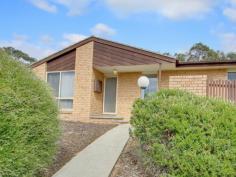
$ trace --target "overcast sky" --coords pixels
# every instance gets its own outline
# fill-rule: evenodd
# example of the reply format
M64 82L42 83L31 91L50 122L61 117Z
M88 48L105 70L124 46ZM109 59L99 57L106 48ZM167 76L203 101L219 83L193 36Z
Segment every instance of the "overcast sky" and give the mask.
M169 52L173 54L176 52L186 52L195 42L202 42L217 50L221 50L227 52L232 51L236 51L236 0L8 0L0 1L0 19L1 23L0 30L0 46L12 46L23 51L28 53L32 56L40 59L56 51L85 38L93 35L119 42L159 52Z

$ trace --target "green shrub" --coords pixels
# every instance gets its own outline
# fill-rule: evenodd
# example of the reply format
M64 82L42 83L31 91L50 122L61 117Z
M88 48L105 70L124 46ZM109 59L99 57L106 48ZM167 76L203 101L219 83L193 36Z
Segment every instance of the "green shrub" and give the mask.
M161 172L162 176L200 177L211 177L216 176L221 177L228 176L236 176L236 106L219 100L196 96L192 94L177 90L163 90L155 95L142 100L137 100L133 107L131 123L134 128L134 134L140 142L142 146L143 153L150 163L158 167Z
M5 53L0 50L0 176L7 177L27 177L36 176L38 172L52 161L52 157L56 150L56 143L59 133L59 122L57 118L58 113L56 104L47 86L41 81L27 68L18 62L14 60Z

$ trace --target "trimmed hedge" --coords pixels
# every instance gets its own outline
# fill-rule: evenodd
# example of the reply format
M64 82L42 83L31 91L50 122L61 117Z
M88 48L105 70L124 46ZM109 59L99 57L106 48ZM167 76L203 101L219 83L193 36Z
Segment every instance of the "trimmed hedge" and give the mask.
M58 112L56 104L46 84L41 81L27 68L18 62L14 60L0 49L0 176L7 177L18 177L22 176L29 177L37 176L38 172L48 165L52 160L52 158L56 150L56 143L59 133L59 122L57 118Z
M143 153L150 163L156 167L163 176L200 177L208 177L217 176L221 177L228 176L236 176L236 106L219 100L196 96L187 92L176 90L163 90L156 94L143 100L139 99L136 101L133 107L131 123L134 128L134 134L141 143Z

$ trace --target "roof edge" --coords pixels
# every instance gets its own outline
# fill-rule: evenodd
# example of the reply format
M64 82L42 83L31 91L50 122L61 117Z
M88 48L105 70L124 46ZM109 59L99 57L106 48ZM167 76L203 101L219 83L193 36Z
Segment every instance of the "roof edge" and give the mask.
M93 36L91 36L77 43L71 45L57 52L50 55L49 56L31 64L31 67L35 67L45 62L47 62L53 59L71 51L81 46L93 41L104 44L119 48L120 48L138 53L152 57L161 60L172 63L176 63L177 60L176 59L169 56L164 55L151 51L146 50L141 48L139 48L124 44L108 40L100 38ZM139 51L134 51L137 50Z
M52 54L47 57L35 62L32 65L31 63L31 67L35 67L43 63L51 60L62 55L71 51L80 46L87 44L89 42L93 41L93 37L94 38L92 35L91 37L89 37L77 43L71 45L61 50L59 50L59 51Z
M176 66L177 68L180 67L178 68L183 67L199 67L203 66L201 67L208 66L219 66L232 65L236 65L236 60L232 60L218 61L206 61L190 62L182 62L178 60L176 62Z

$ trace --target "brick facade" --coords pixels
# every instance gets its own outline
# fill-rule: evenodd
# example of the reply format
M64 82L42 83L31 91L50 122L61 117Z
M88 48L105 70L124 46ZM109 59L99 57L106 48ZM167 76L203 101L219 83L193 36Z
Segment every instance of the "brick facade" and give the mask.
M90 115L101 115L103 112L103 99L104 83L104 74L100 72L95 69L93 71L92 85L91 98L91 106L92 104L91 108ZM102 91L103 92L99 93L93 91L94 86L94 82L96 79L102 81L103 85L102 83Z
M74 96L73 109L71 112L61 112L60 117L65 120L75 121L90 122L105 122L110 123L110 121L105 120L95 120L90 118L91 115L101 115L103 112L103 92L101 93L94 92L94 82L96 79L100 80L104 83L104 76L105 77L103 73L93 68L93 55L94 43L90 42L86 44L81 46L76 49L75 74ZM227 79L227 69L216 69L202 70L198 70L182 70L162 71L161 76L160 84L160 88L174 88L183 89L194 93L198 95L206 95L206 84L207 80L223 80ZM117 78L117 116L123 117L125 121L129 121L132 107L134 100L140 97L140 90L137 84L137 80L143 74L136 72L132 73L118 73ZM47 64L46 62L33 68L33 70L40 79L46 80L46 74ZM103 85L104 90L104 84Z
M73 109L73 116L75 120L83 121L86 122L90 121L89 119L90 115L91 107L92 94L91 94L93 87L93 42L90 42L76 49L76 53L75 72L75 80L74 100Z
M45 80L46 80L46 65L47 67L46 63L44 63L38 66L33 68L32 70L40 79Z
M211 69L208 70L187 70L163 71L162 73L161 80L160 84L161 83L160 87L163 88L183 89L184 90L189 91L198 95L206 96L206 88L207 80L226 80L227 78L227 70L225 69L215 69L209 70Z
M137 84L137 81L138 79L141 75L141 73L119 73L118 76L118 83L117 102L117 111L118 115L123 117L126 119L124 120L129 120L133 103L135 100L136 99L140 97L140 90Z

